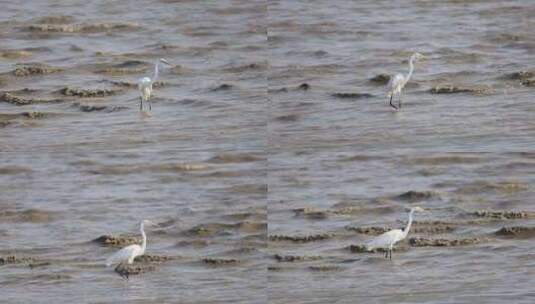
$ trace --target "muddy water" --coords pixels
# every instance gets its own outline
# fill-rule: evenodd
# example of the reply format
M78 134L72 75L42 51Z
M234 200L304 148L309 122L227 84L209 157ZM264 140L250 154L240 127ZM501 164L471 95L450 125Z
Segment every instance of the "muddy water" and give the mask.
M0 286L0 295L4 302L70 303L83 297L85 302L184 303L439 303L475 303L533 303L533 246L535 210L531 201L535 179L533 83L533 16L535 9L531 1L445 1L441 5L417 1L346 1L326 2L292 1L224 1L210 2L153 0L144 2L32 1L31 5L8 1L0 13ZM417 214L409 238L397 246L391 262L384 259L383 252L362 252L362 244L381 232L406 225L406 208L419 205L428 211ZM384 94L384 74L407 71L407 57L415 50L425 54L404 94L402 111L392 111ZM106 258L121 247L139 241L138 223L143 217L159 224L148 228L148 255L116 271L103 265ZM163 57L175 65L160 72L150 115L140 113L136 80L151 73L154 60Z

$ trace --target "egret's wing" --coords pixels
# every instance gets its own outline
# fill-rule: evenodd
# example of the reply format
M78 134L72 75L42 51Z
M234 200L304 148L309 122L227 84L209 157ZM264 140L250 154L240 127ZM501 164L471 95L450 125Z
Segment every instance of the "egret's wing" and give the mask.
M366 247L370 250L374 249L375 248L382 248L387 247L391 244L396 241L398 236L402 233L400 229L395 229L384 233L380 235L366 243Z
M387 90L389 93L393 92L396 88L402 84L404 80L404 76L401 74L397 74L391 76L389 81L387 85Z
M126 247L125 247L115 253L106 260L106 266L108 267L115 263L122 262L128 260L138 249L136 248L140 246L138 245L131 245Z

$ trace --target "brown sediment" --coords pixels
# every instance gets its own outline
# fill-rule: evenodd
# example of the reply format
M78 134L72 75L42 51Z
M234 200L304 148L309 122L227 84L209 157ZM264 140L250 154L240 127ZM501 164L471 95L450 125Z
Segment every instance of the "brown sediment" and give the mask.
M384 253L388 250L385 248L376 248L370 249L365 245L357 244L359 245L351 245L347 248L353 253L376 253L380 252ZM392 251L405 251L409 249L405 246L395 246L397 247L393 247Z
M470 215L481 217L501 219L514 219L531 218L535 218L535 212L523 211L501 211L483 210L480 210L470 213Z
M526 86L531 87L535 86L535 79L526 79L521 82L522 85Z
M134 262L141 263L161 263L172 260L175 258L170 256L156 255L151 255L145 254L140 256L139 256L134 259Z
M13 255L11 256L0 257L0 265L15 264L16 264L29 263L27 264L35 263L35 259L30 257L18 257Z
M333 93L332 95L333 97L342 98L349 98L353 99L368 98L373 97L373 95L368 93Z
M431 199L438 196L438 193L431 191L415 191L411 190L406 192L395 197L393 198L395 198L411 202L417 202L425 200Z
M36 22L36 23L45 24L64 24L71 23L74 21L74 17L66 15L50 15L52 16L47 16L39 18Z
M312 271L324 272L329 271L339 271L343 270L343 268L339 266L333 265L319 265L317 266L309 266L308 269Z
M250 70L263 70L267 67L266 63L251 63L249 64L233 67L231 67L224 69L224 71L234 73L239 73Z
M119 247L121 247L134 244L139 244L142 242L139 238L131 236L119 236L107 235L103 235L99 237L92 241L100 244L104 246Z
M240 261L236 259L217 258L205 257L207 258L203 258L202 261L203 262L210 265L231 265L240 263Z
M515 80L527 80L527 79L535 77L535 72L533 71L518 71L520 72L515 72L507 75L507 78Z
M409 238L409 244L414 247L429 247L427 246L440 247L461 246L481 243L483 240L479 238L454 239L438 239L416 238Z
M377 84L386 85L390 80L390 75L382 73L383 74L379 74L369 79L369 81Z
M278 262L298 262L302 261L319 260L323 258L320 256L305 256L287 255L283 255L275 254L274 257Z
M132 264L120 263L115 269L116 272L120 275L127 278L131 275L136 275L156 270L156 266L151 264Z
M304 218L313 219L317 219L319 220L328 218L328 215L329 211L319 210L312 208L307 208L309 207L305 208L302 208L294 209L295 216L306 217Z
M289 115L285 115L279 116L275 118L277 121L286 122L294 122L296 121L301 117L297 114L287 114Z
M5 166L0 166L0 175L8 175L15 174L26 173L24 174L30 173L34 170L30 169L32 168L14 165L7 165Z
M379 235L388 231L392 229L390 229L385 227L358 227L346 226L345 229L350 231L354 231L360 234L375 235Z
M7 59L17 59L31 56L32 54L32 52L24 50L3 50L5 51L0 51L0 57Z
M58 91L64 95L68 96L87 97L103 97L117 94L119 92L118 90L102 89L82 89L69 87L65 87Z
M9 103L20 106L33 104L48 103L52 103L63 102L63 100L57 99L48 99L30 98L26 98L14 95L10 93L6 92L4 92L0 97L0 101L8 102Z
M13 75L20 77L26 76L37 75L44 75L59 72L63 70L61 68L53 67L43 64L37 63L33 63L35 64L27 64L18 66L12 71Z
M535 227L523 226L514 226L510 227L503 227L497 231L496 230L495 235L514 238L530 238L535 237Z
M457 193L466 194L478 194L482 192L488 192L492 191L496 192L505 193L505 194L528 190L529 188L528 184L523 182L517 181L505 181L496 183L483 181L476 181L466 184L464 184L456 190Z
M101 111L112 112L124 110L129 108L122 106L118 106L110 107L102 105L94 105L88 104L74 103L73 105L83 112L90 112Z
M301 243L311 242L324 240L332 238L334 236L331 234L326 233L322 234L310 235L303 236L299 236L277 235L270 235L269 237L269 241L288 241L292 242Z
M34 32L61 33L68 33L91 32L103 32L113 30L134 30L140 27L137 23L129 22L118 23L110 22L96 22L94 23L68 24L61 24L51 23L30 25L25 28L26 30Z
M434 87L430 89L430 93L437 94L445 94L464 93L468 93L480 95L483 94L488 94L491 92L491 88L485 85L475 86L454 85L452 84L442 84Z
M212 236L224 233L229 230L238 230L243 233L252 233L260 231L267 231L267 222L255 222L243 221L245 222L231 223L211 223L201 224L194 227L184 232L185 235L199 236L204 237Z
M14 222L40 223L44 223L51 222L54 218L52 212L43 210L35 209L27 209L22 211L0 211L0 219L4 220L8 220Z
M256 156L249 154L241 153L243 154L218 154L210 159L209 158L208 162L215 163L237 163L250 162L261 161L265 160L265 158Z
M234 86L230 84L222 84L216 87L211 89L211 91L215 91L213 92L220 91L224 91L229 90L233 88L234 88Z

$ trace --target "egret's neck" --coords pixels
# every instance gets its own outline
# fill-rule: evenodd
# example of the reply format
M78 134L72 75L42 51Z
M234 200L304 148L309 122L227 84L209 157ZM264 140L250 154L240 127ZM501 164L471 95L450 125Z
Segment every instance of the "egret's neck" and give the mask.
M409 63L409 72L405 79L405 83L407 83L411 77L413 73L414 69L414 65L413 64L414 58L410 58ZM412 216L412 213L411 214Z
M411 210L409 214L409 218L408 223L406 227L403 232L405 238L407 236L411 227L413 219L413 214L414 210Z
M142 221L141 225L140 230L142 237L142 243L141 247L142 249L142 253L144 253L146 248L146 239L147 241L146 235L144 231L144 224Z
M159 75L159 67L160 61L158 60L155 64L153 78L152 76L152 81L153 83L156 82L157 79Z

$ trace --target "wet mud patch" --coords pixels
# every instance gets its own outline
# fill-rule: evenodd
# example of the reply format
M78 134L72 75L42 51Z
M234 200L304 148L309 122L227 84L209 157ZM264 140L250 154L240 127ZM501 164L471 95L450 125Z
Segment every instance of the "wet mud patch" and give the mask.
M287 242L301 243L305 243L325 240L330 239L334 236L333 234L323 233L324 234L304 235L291 236L289 235L270 235L269 237L269 241L278 242L286 241Z
M373 235L380 235L392 229L385 227L372 227L374 226L368 227L360 227L346 226L345 229L349 231L353 231L360 234Z
M310 208L306 207L308 208L302 208L294 209L293 211L296 217L302 217L308 219L316 220L320 220L327 219L331 211L327 210L319 210L314 208Z
M134 263L132 264L120 263L114 270L121 276L128 279L130 275L137 275L145 273L154 271L156 270L156 266L152 264L146 264Z
M39 75L45 75L59 72L63 70L63 69L56 67L49 66L41 63L29 63L27 64L19 65L11 72L14 76L21 77Z
M84 89L69 87L65 87L59 90L59 91L62 95L69 96L88 98L101 97L111 96L120 93L120 91L118 90L104 89Z
M495 235L503 237L514 238L531 238L535 237L535 227L523 226L514 226L510 227L503 227L494 233Z
M24 50L3 50L1 51L0 52L0 57L1 57L5 59L17 59L29 57L33 55L34 54L30 51Z
M205 257L201 261L205 264L212 266L231 266L236 265L241 263L241 261L237 259L227 258L206 257Z
M535 87L535 79L526 79L528 80L524 80L520 83L524 86L529 87Z
M386 85L390 80L391 76L388 74L381 73L369 79L369 81L378 85Z
M415 191L411 190L404 193L394 197L394 199L397 199L410 202L419 202L424 200L428 200L436 198L441 196L436 192L432 191Z
M29 265L33 263L36 263L36 260L34 258L28 257L20 257L13 255L9 256L0 257L0 266L2 265L15 264L27 264Z
M456 192L462 194L476 194L492 192L505 194L509 194L528 190L529 188L528 184L523 182L517 181L490 182L485 181L476 181L464 184L457 189Z
M123 81L106 81L116 86L134 89L137 89L138 87L138 83ZM166 86L167 84L166 82L158 81L157 81L153 83L153 88L158 88Z
M68 24L49 23L39 24L35 24L24 27L25 30L33 32L48 33L91 33L113 31L129 31L136 30L140 27L137 23L129 22L96 22L92 23Z
M213 163L219 164L234 163L242 163L260 161L265 161L266 159L262 157L257 156L250 154L243 153L241 154L230 154L227 153L223 154L218 154L215 156L209 159L208 162Z
M80 111L85 112L100 112L102 111L108 113L125 110L129 108L128 107L122 106L115 106L111 107L103 105L87 104L77 103L75 103L71 106L78 108Z
M54 212L44 210L36 209L28 209L20 211L12 211L8 210L0 211L0 220L13 222L30 223L47 223L52 222L55 218L57 214Z
M468 214L470 215L478 217L490 218L497 219L520 219L535 218L535 212L523 211L501 211L483 210L479 210Z
M35 23L44 24L64 24L73 23L74 21L74 17L66 15L52 15L48 16L45 16L35 20Z
M128 235L112 236L114 235L103 235L93 240L93 242L97 243L103 246L116 247L123 247L134 244L141 244L141 240L140 238Z
M473 85L471 86L465 85L443 84L432 87L429 91L430 93L435 94L446 94L467 93L477 95L481 95L493 93L491 87L486 85Z
M297 87L297 91L298 90L306 91L310 89L312 87L307 83L303 83L301 84Z
M384 253L388 250L385 248L377 248L369 249L366 245L360 244L356 244L358 245L350 245L350 246L346 248L352 253ZM408 246L404 246L403 244L399 244L392 248L393 253L394 252L401 252L408 251Z
M8 92L1 93L0 100L1 101L9 103L10 103L14 105L21 106L34 104L55 103L63 102L63 100L59 99L48 99L34 98L30 98L18 96Z
M305 256L289 255L285 255L275 254L273 258L279 262L297 262L310 261L319 260L323 258L320 256Z
M288 114L286 115L282 115L275 118L275 120L282 122L294 122L300 119L300 115L296 114Z
M535 71L520 71L516 72L509 74L506 75L505 78L513 80L527 80L527 79L535 77Z
M176 257L161 255L153 255L146 254L139 256L134 259L134 262L145 263L162 263L168 261L174 260L175 258Z
M343 269L342 267L335 265L318 265L316 266L309 266L307 269L314 272L325 272L342 271Z
M223 70L224 72L235 73L240 73L248 71L263 71L267 68L267 63L261 62L263 63L257 62L259 63L252 63L244 65L235 66L226 68Z
M22 166L12 165L6 165L4 166L0 166L0 175L4 175L21 174L28 174L33 172L33 170L31 168ZM0 120L1 122L1 117Z
M334 94L330 94L334 97L344 99L356 99L369 98L373 97L373 95L368 93L332 93Z
M212 237L216 236L232 234L233 231L238 231L242 233L252 233L263 232L267 231L267 222L255 222L243 221L245 222L231 223L213 223L201 224L187 230L183 234L187 236L208 237Z
M479 238L452 239L447 239L439 238L435 239L421 238L416 238L414 237L409 239L409 244L414 247L444 247L463 246L477 244L483 242L483 239Z

